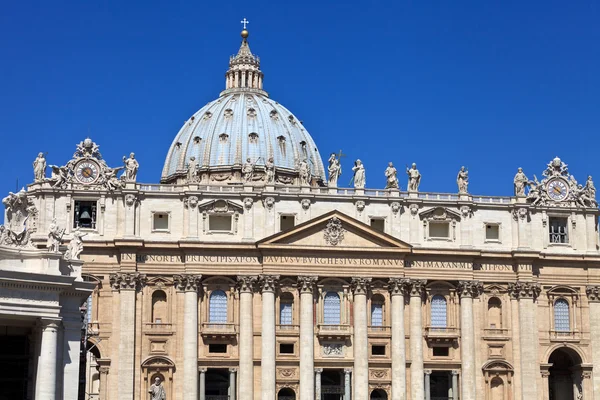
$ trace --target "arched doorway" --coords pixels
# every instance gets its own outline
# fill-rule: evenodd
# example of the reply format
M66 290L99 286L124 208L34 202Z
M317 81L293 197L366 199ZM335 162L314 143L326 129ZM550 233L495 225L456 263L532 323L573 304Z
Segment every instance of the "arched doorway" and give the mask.
M277 399L278 400L295 400L296 398L295 392L292 389L288 388L283 388L278 392Z
M548 381L549 389L549 400L578 400L582 392L582 375L580 366L582 361L580 357L574 350L563 347L553 351L549 358L548 363L552 365L549 368L549 377Z
M383 400L387 400L388 398L387 394L384 390L380 389L376 389L372 391L370 397L371 400L378 400L382 399Z

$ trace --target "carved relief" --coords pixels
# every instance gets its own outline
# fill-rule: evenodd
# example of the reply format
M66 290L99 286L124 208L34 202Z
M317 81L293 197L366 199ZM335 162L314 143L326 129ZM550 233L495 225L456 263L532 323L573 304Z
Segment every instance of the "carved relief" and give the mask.
M291 379L296 378L297 374L297 370L294 368L277 368L277 373L280 378L287 379Z
M187 208L191 208L191 209L195 208L198 204L199 199L198 198L197 196L189 196L184 199L184 206Z
M587 286L586 289L586 293L590 302L599 302L600 300L600 286Z
M406 278L390 278L388 282L388 289L391 295L400 294L405 295L410 289L410 280Z
M528 208L521 207L513 210L513 218L515 221L522 220L520 221L524 221L528 218L529 212Z
M362 212L365 208L366 205L364 201L360 200L358 201L357 201L355 205L357 209L358 212Z
M425 294L425 290L426 280L414 279L413 279L409 281L410 285L409 288L409 293L411 297L421 297Z
M262 292L273 292L277 289L279 279L279 275L261 275L259 279L259 283L261 291Z
M415 217L418 213L419 209L419 205L417 204L410 204L409 207L410 212L413 217Z
M327 343L322 346L322 350L323 356L330 357L339 357L343 356L343 344L339 343Z
M508 291L511 297L519 299L522 298L531 298L535 301L541 292L541 288L539 283L533 282L522 282L521 281L514 283L508 283Z
M272 197L267 197L263 199L264 206L269 210L271 210L273 207L275 203L275 199Z
M371 368L370 373L371 378L378 379L386 379L388 376L388 370L384 369L372 369Z
M318 281L318 277L316 276L298 276L297 280L298 286L299 289L301 293L312 293L315 287L316 282Z
M137 201L137 197L133 194L127 194L124 199L125 200L125 204L129 207L132 207Z
M401 209L401 204L398 202L392 202L390 205L391 211L392 209L393 214L398 214Z
M252 198L248 197L243 199L244 208L247 210L249 210L252 208L254 201Z
M301 201L301 205L304 210L308 210L310 208L311 204L311 203L310 199L302 199Z
M342 222L335 216L330 219L325 228L323 232L326 243L332 246L336 246L342 242L344 238L344 234L345 230L342 225Z
M471 206L467 205L464 205L460 207L460 211L463 218L473 217L473 210Z

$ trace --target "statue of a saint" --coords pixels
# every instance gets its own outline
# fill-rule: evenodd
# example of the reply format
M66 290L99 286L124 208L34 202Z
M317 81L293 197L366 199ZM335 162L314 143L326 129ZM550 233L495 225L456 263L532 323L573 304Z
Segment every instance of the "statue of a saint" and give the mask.
M72 233L73 238L71 240L68 245L66 254L65 252L65 260L79 260L79 257L83 250L83 242L82 238L88 234L86 233L81 233L80 228L76 228Z
M150 395L150 400L166 400L166 393L164 388L161 383L161 379L158 377L156 377L154 382L150 387L148 391Z
M337 187L338 178L342 174L342 170L339 158L337 158L335 153L331 153L329 160L328 173L329 173L328 186L333 188Z
M275 180L275 169L274 158L270 156L265 165L265 171L266 183L269 184L274 184Z
M397 171L392 162L389 162L388 166L385 171L385 175L387 179L386 184L386 189L399 189L399 186L397 176Z
M187 179L188 183L193 182L197 179L198 171L198 162L197 162L195 157L193 155L190 159L188 166L187 173Z
M125 167L119 167L117 168L105 168L104 173L104 184L106 188L110 191L115 191L113 190L119 189L123 187L122 181L117 178L117 172Z
M593 176L588 176L584 190L586 191L589 197L595 200L596 196L596 189L593 182L592 177Z
M458 173L457 178L457 182L459 194L464 194L468 193L468 183L469 185L468 176L468 172L464 166L462 166Z
M242 167L242 173L243 181L246 182L250 182L253 180L254 172L254 164L252 163L250 158L249 159L248 157L246 161Z
M420 184L421 179L421 175L418 170L416 164L417 163L413 163L410 169L407 166L406 171L409 178L408 183L408 191L411 192L417 192Z
M515 196L520 197L524 197L525 195L525 190L528 185L529 187L529 180L525 174L524 173L521 167L519 167L517 173L514 178L514 190Z
M124 180L127 182L135 182L137 177L137 173L139 168L139 164L135 157L135 153L131 152L129 158L123 156L123 160L125 167Z
M70 170L68 166L60 167L56 165L50 165L52 172L50 180L53 188L61 188L67 184L70 174Z
M311 185L310 184L310 168L306 159L303 159L299 164L298 169L300 185L305 186Z
M46 176L45 177L46 165L46 160L44 154L40 152L37 157L35 161L33 162L34 172L34 181L36 182L40 182L45 180Z
M354 162L354 166L352 169L354 173L353 182L354 180L354 187L357 189L364 189L366 184L366 175L364 166L359 158Z
M60 244L61 244L65 229L60 229L54 217L49 227L48 237L47 244L47 248L49 252L59 252Z

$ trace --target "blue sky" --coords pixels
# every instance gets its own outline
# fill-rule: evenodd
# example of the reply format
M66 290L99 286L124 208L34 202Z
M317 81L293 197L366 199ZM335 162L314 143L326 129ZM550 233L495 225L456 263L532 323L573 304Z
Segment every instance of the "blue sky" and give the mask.
M400 168L415 161L422 174L422 191L456 192L455 176L461 165L469 166L472 194L512 195L512 178L520 165L530 177L541 174L547 162L558 154L581 183L590 173L600 180L597 152L600 123L600 3L589 1L361 1L331 2L149 1L102 1L4 2L0 20L0 132L2 140L0 195L32 181L31 163L39 151L48 152L48 164L66 164L79 141L90 135L99 145L109 165L120 165L122 156L134 150L141 166L138 182L158 182L168 147L185 120L222 91L229 56L239 49L240 19L248 17L251 50L261 58L267 92L301 118L324 156L341 148L346 155L341 183L349 182L351 162L360 157L366 166L368 187L384 187L383 171L390 160Z

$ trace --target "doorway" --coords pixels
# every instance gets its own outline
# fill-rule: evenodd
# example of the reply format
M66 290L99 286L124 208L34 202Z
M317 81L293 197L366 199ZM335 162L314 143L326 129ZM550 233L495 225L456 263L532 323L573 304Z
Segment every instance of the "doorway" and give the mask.
M29 373L30 345L29 334L24 334L23 329L8 327L0 327L0 347L3 351L0 355L0 392L0 400L25 400L29 398L28 393L28 377Z
M451 400L452 398L451 377L449 371L433 371L430 376L430 392L431 400Z
M229 371L226 369L212 369L208 368L206 373L205 380L205 398L208 400L229 400Z
M582 392L581 370L577 367L581 364L581 359L575 351L567 348L558 348L549 357L548 363L553 365L549 369L550 375L548 380L549 390L549 400L576 400L575 393L581 396Z
M321 376L321 388L322 400L342 400L344 392L344 377L343 370L339 369L324 369Z
M370 397L371 400L387 400L388 398L386 391L385 391L381 389L376 389L372 391Z
M283 388L278 392L277 399L278 400L295 400L296 398L295 392L292 389L288 388Z

